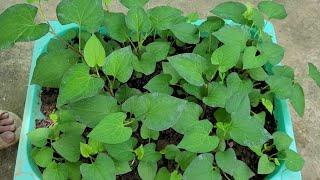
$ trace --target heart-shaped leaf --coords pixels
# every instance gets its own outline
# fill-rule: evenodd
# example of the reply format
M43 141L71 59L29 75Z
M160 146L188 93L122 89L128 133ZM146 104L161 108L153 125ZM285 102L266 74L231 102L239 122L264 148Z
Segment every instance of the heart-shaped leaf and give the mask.
M174 25L178 23L183 21L185 19L182 15L182 11L178 9L172 7L166 6L160 6L152 8L148 12L148 14L152 23L153 27L154 27L158 30L162 31L163 30L167 30L171 28Z
M106 54L103 46L97 37L93 34L92 34L91 38L88 40L85 46L84 51L84 58L89 67L95 67L104 65L105 61Z
M214 14L222 18L232 20L237 23L241 23L243 24L245 23L245 19L243 15L247 9L245 5L239 2L225 2L218 5L212 10L210 11Z
M273 1L261 1L258 5L259 10L261 11L268 16L269 19L283 19L287 17L286 9L285 11L284 5L278 3Z
M260 157L258 164L258 174L269 174L273 172L275 168L275 164L274 163L269 161L268 156L264 154L264 155Z

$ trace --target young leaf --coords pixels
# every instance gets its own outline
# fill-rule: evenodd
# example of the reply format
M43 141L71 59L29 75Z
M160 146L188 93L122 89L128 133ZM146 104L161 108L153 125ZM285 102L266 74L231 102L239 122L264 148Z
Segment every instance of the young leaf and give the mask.
M224 26L218 31L213 33L213 35L217 37L220 41L227 45L236 45L240 47L242 51L246 46L246 43L249 37L249 33L239 26Z
M144 125L142 125L140 131L141 136L143 139L147 139L150 138L154 140L157 140L159 136L159 133L160 132L149 129Z
M173 68L177 71L180 76L184 78L187 82L196 86L201 86L204 84L204 80L202 76L202 75L207 69L210 65L210 62L204 58L196 54L188 53L184 53L186 54L181 54L174 56L168 57L169 62Z
M79 25L81 29L88 30L86 31L92 32L96 31L101 25L103 21L104 15L104 13L101 0L62 0L58 5L56 10L58 19L61 24L66 24L75 23Z
M203 101L206 105L214 107L220 107L224 108L227 100L229 96L228 89L222 84L215 82L211 82L208 86L208 96L203 98Z
M176 38L185 43L192 44L197 44L200 40L200 38L197 27L196 26L186 22L181 22L183 23L176 24L170 27L170 29L175 36Z
M114 163L111 158L104 154L100 153L97 157L95 162L91 164L89 164L85 163L81 164L80 169L83 179L86 180L92 179L99 180L114 180L116 177L116 172Z
M273 138L273 142L279 152L280 151L285 150L289 148L292 142L293 141L291 137L285 133L280 131L276 131L276 132L272 134Z
M137 97L131 97L123 104L122 109L127 112L133 112L136 118L141 120L148 128L153 130L160 131L167 129L173 126L178 120L182 114L183 111L187 102L171 96L163 94L153 93L151 94L147 94ZM137 104L141 104L138 107Z
M220 173L214 170L213 169L212 162L213 164L213 155L211 154L200 154L198 157L194 158L190 164L185 171L183 177L183 179L188 180L200 179L213 180L220 180L222 179Z
M80 100L83 99L94 96L101 90L104 85L104 81L100 78L94 77L89 74L89 67L83 64L79 64L72 66L65 74L61 84L58 98L57 103L58 107L68 103L72 103Z
M46 147L41 147L43 148L39 149L34 148L31 155L33 159L37 165L44 168L48 166L52 161L54 150L52 148ZM33 151L36 150L38 151Z
M211 63L215 65L218 65L218 70L221 72L226 72L237 64L240 56L240 52L241 50L239 46L237 45L224 45L214 51L211 57Z
M299 83L295 83L293 86L292 92L292 96L290 97L290 101L295 110L301 118L302 116L303 118L305 106L305 99L303 90Z
M187 151L180 151L182 152L178 153L175 159L176 162L178 163L182 170L186 170L186 169L192 161L197 155L198 154Z
M170 84L176 84L181 78L181 77L178 73L172 66L169 62L162 62L162 66L163 72L164 74L168 74L172 76L171 77Z
M150 92L153 93L155 92L162 93L170 95L174 92L173 91L172 87L169 86L169 81L171 80L171 76L166 74L159 74L151 79L144 87L146 89Z
M143 151L144 153L142 159L141 157L141 161L148 162L156 162L160 160L161 158L161 154L155 150L156 148L156 144L152 143L150 143L143 146Z
M314 64L310 63L308 63L309 71L309 76L315 81L318 86L319 88L320 86L320 73L316 66Z
M129 127L125 127L124 125L124 121L126 118L126 114L121 112L117 112L119 113L112 113L108 115L103 119L99 122L99 123L87 136L100 142L101 142L109 144L116 144L121 143L127 141L130 137L132 133L132 129Z
M252 69L261 67L265 64L267 63L267 59L263 58L260 57L262 56L256 56L257 48L253 46L249 46L251 47L246 47L244 51L243 58L243 69Z
M232 139L239 144L244 146L251 147L259 146L260 147L266 142L270 139L272 138L271 134L267 131L261 123L257 121L252 121L251 119L241 118L241 117L236 119L232 119L231 124L230 131L229 129L231 139Z
M143 32L148 32L151 28L151 23L148 16L142 7L134 7L130 9L129 10L125 20L128 28L131 30L132 30L138 34L142 33Z
M130 8L137 7L142 7L147 3L148 3L149 0L120 0L120 3L124 5L126 7L130 9Z
M170 173L167 169L166 167L161 167L158 171L156 175L155 180L169 180L170 178Z
M28 138L32 145L36 146L37 147L44 147L46 145L47 141L47 139L51 133L51 129L47 128L39 128L35 129L27 134Z
M243 24L245 23L245 19L243 15L247 9L246 6L239 2L224 2L215 7L214 9L209 12L211 12L216 15L222 18L232 20L237 23Z
M250 105L250 101L248 95L244 93L238 92L239 93L235 93L226 100L226 105L225 107L227 112L231 114L233 116L231 117L241 118L239 117L245 118L250 116L250 109L251 109Z
M165 59L167 56L169 52L170 48L170 43L166 42L152 42L146 46L146 52L154 54L153 55L153 57L156 61L157 62Z
M114 162L116 171L116 175L121 175L131 172L132 170L130 166L129 162L125 161L122 162L116 161Z
M179 148L176 145L170 144L166 146L165 149L161 150L161 153L164 154L166 159L171 160L173 159L174 161L175 158L180 152Z
M155 71L156 67L156 62L157 62L155 58L153 53L148 52L144 52L146 53L143 53L140 59L141 60L135 59L133 61L133 67L135 71L142 73L146 75L150 75L151 74Z
M271 42L266 42L258 44L258 50L259 50L261 54L261 58L264 58L268 60L268 62L272 64L272 65L276 65L280 63L284 56L284 49L280 46Z
M117 103L116 99L110 96L102 95L97 95L90 98L84 99L77 102L71 104L67 106L67 109L74 115L76 119L82 123L83 123L92 128L96 126L100 121L102 119L106 116L112 113L119 112L120 108L120 107Z
M94 155L92 147L87 144L80 142L80 151L82 156L86 158L90 157L90 155Z
M264 155L260 157L258 164L258 174L271 174L275 169L275 165L274 163L269 161L268 156L264 154Z
M217 136L209 136L209 133L201 131L197 132L191 133L185 135L182 140L178 145L179 148L185 149L188 151L198 153L203 153L212 151L218 146L219 142L219 140Z
M141 163L140 161L137 169L138 169L139 176L144 180L154 180L155 177L157 172L157 164L158 163L154 162L141 161Z
M39 24L35 24L34 20L36 16L37 12L37 7L27 4L17 4L10 7L3 12L0 16L0 27L6 27L4 28L0 28L0 35L1 33L0 42L0 50L3 49L9 48L13 46L15 42L32 41L38 39L46 34L49 30L48 24L43 23Z
M119 81L124 83L128 81L131 76L133 71L132 62L138 58L133 54L131 49L129 45L128 47L123 48L118 50L116 50L109 55L106 59L106 63L102 68L105 74L107 75L111 75L119 80Z
M110 37L122 43L126 41L128 38L129 30L127 26L126 27L125 16L123 13L116 13L104 11L104 21L103 25L105 26L108 33Z
M182 175L176 170L172 172L170 176L170 180L182 180Z
M57 153L61 155L62 157L71 162L76 162L79 160L80 156L80 135L72 134L63 134L58 140L53 143L52 142L52 146L57 152Z
M299 154L294 151L290 149L289 149L285 151L285 156L286 154L285 161L285 165L289 170L293 171L297 172L295 171L300 171L302 168L304 164L304 160Z
M105 61L106 54L103 46L99 40L95 35L96 34L92 34L91 38L88 40L85 46L84 51L84 58L89 67L95 67L100 66L100 67L104 65Z
M52 161L48 166L43 172L42 176L44 180L53 180L51 179L58 180L67 180L68 176L68 171L65 170L65 168L64 164L60 163L55 163L57 162Z
M168 6L158 6L148 10L148 14L152 23L152 26L155 28L160 31L169 29L174 25L184 20L184 18L182 15L182 11L178 9Z
M105 147L109 155L114 159L118 161L127 161L125 162L131 161L135 158L135 154L133 152L135 147L137 143L137 141L135 138L131 137L130 139L122 143L116 144L109 144L105 145Z
M283 19L287 17L286 9L285 11L284 5L278 3L273 1L261 1L258 5L259 10L261 11L268 16L269 19Z
M262 98L261 101L263 105L270 113L271 114L273 114L273 104L271 100L264 98Z
M250 179L250 177L254 176L254 174L248 166L243 162L239 160L237 160L236 155L233 149L229 148L229 149L223 152L217 152L215 156L218 167L222 169L221 170L229 174L235 178L236 179Z

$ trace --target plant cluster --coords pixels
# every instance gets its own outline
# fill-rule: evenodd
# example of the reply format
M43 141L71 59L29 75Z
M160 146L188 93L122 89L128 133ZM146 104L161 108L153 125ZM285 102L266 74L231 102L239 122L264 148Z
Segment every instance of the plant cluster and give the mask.
M119 0L128 10L127 14L105 10L102 0L62 0L57 7L57 17L61 24L77 23L78 28L71 29L62 34L57 34L47 21L41 7L41 1L37 2L41 16L46 23L37 24L33 21L37 13L37 8L29 4L18 4L7 9L0 16L0 38L0 49L11 47L15 42L36 40L49 32L55 35L50 41L46 49L39 57L33 73L32 83L47 88L58 88L59 92L55 110L48 117L52 122L49 126L35 129L27 135L33 147L31 154L33 160L40 168L44 179L131 179L140 178L144 180L213 179L247 179L273 173L282 162L290 171L300 171L305 161L296 152L290 149L292 139L284 132L268 128L269 124L276 121L273 116L275 112L275 99L288 99L298 114L303 117L305 104L303 90L295 78L293 69L287 66L278 66L284 55L284 48L273 42L271 36L264 32L265 19L284 19L287 15L284 6L272 1L261 1L257 7L236 2L226 2L218 5L211 12L216 16L210 16L201 24L194 24L198 18L196 12L184 17L182 10L167 6L160 6L145 10L144 6L149 0ZM235 149L235 145L249 151L258 158L257 163L249 165ZM320 73L314 65L309 64L311 76L320 84ZM107 0L105 6L111 1Z

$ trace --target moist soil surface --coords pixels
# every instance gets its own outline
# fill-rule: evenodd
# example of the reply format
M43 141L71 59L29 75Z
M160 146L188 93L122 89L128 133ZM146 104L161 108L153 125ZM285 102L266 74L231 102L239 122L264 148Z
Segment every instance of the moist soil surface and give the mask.
M44 127L49 127L52 123L49 117L50 114L56 110L56 104L59 91L58 89L50 88L43 88L41 94L41 111L47 118L40 120L36 120L36 124L37 128ZM138 141L138 145L152 142L156 144L156 150L159 151L165 148L169 144L174 144L176 145L182 140L183 136L172 129L169 129L161 132L157 141L153 140L146 140L141 138L140 133L141 124L140 122L137 131L132 134ZM238 159L246 163L256 175L250 179L257 180L264 179L267 175L258 175L257 170L259 157L252 151L248 148L240 145L233 141L231 140L226 142L227 146L234 149ZM142 92L146 92L147 90L143 88L148 82L151 79L162 72L161 62L157 62L156 69L152 74L148 75L137 76L133 75L127 83L129 87L138 89ZM266 112L265 129L271 134L276 131L277 127L276 119L267 111L261 103L257 107L251 108L254 113ZM207 119L214 124L216 123L213 113L218 109L207 106L200 101L196 102L202 107L204 112L201 116L201 119ZM140 178L137 170L138 162L134 161L132 165L132 171L126 174L117 177L117 180L139 180ZM191 53L196 45L185 44L184 46L178 46L176 43L172 42L172 47L174 47L175 51L172 55L183 53ZM168 160L163 158L158 161L158 168L165 167L171 172L178 166L173 160ZM183 99L187 97L184 94L184 90L178 86L171 86L174 90L172 96ZM258 82L258 87L254 88L263 88L266 84L263 82ZM145 45L152 42L153 38L149 38L145 41ZM80 158L81 162L89 163L90 161L84 158ZM267 154L272 154L277 151L275 149L271 149ZM233 177L223 174L222 175L223 179L227 179L226 176L230 179ZM91 130L87 128L82 136L84 136ZM216 130L214 127L210 135L215 135ZM55 153L56 158L61 157ZM109 38L103 38L108 42ZM168 37L169 42L173 40Z

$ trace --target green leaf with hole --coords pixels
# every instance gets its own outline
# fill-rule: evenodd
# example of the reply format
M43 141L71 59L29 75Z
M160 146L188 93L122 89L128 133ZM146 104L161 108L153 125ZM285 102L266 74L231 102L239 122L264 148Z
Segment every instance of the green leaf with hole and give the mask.
M210 65L210 62L206 59L196 54L188 53L184 53L186 54L181 54L169 57L168 58L169 62L173 68L177 71L180 76L184 78L187 82L196 86L201 86L205 83L203 78L202 76L206 71Z
M56 10L58 19L61 24L66 24L75 23L79 25L81 29L88 30L86 31L92 32L96 31L101 25L103 21L104 15L104 13L101 0L62 0L58 5Z
M242 58L243 62L243 69L252 69L261 67L267 63L267 59L262 57L263 56L256 56L257 50L257 48L253 46L250 46L245 48L244 53Z
M101 142L109 144L116 144L121 143L126 141L130 138L132 133L132 129L129 127L125 127L124 122L126 118L126 114L121 112L117 112L119 113L112 113L108 115L100 121L98 125L89 133L88 137L89 137L98 141Z
M17 4L10 7L0 14L0 27L0 35L1 33L0 42L0 50L12 47L16 42L20 42L31 41L38 39L46 34L49 30L48 24L44 23L39 24L35 24L35 19L37 12L37 7L27 4Z
M193 159L192 161L185 171L183 175L183 179L188 180L200 179L213 180L221 180L222 178L219 172L215 170L214 169L212 163L213 165L213 160L214 158L212 154L200 154L200 155Z
M78 64L73 66L67 71L63 77L59 92L59 94L57 102L58 107L63 105L66 104L71 103L87 98L95 96L101 90L104 85L104 81L101 78L95 77L89 74L89 67L83 64Z
M311 63L308 63L309 72L309 76L315 81L318 86L319 88L320 86L320 73L319 71L315 65Z
M100 66L100 67L104 65L105 61L106 54L103 46L99 39L94 35L96 34L92 34L92 35L88 41L86 43L84 50L84 58L86 62L89 67L95 67Z
M192 44L197 44L200 40L199 32L198 28L194 25L186 22L182 22L182 23L172 25L170 28L170 29L175 36L176 38L185 43Z
M264 154L265 155L263 155L259 158L258 167L258 174L271 174L275 169L275 164L273 162L269 161L268 156Z
M287 17L287 15L286 11L284 7L284 5L278 3L273 1L269 1L269 0L267 1L261 1L258 5L259 10L264 13L264 14L268 16L269 19L283 19Z
M82 176L83 179L86 180L92 179L99 180L112 180L116 178L116 171L114 163L112 159L108 156L106 154L100 153L97 157L95 161L91 164L89 164L85 163L81 164L80 169Z
M243 15L247 9L245 5L239 2L225 2L218 5L212 10L210 12L222 18L227 19L233 20L234 22L243 24L245 23L245 19Z
M121 82L123 83L127 82L130 78L132 74L133 70L133 68L132 64L134 60L137 60L137 58L133 53L129 45L128 47L122 48L114 51L109 55L107 56L105 65L102 67L103 71L106 75L110 75L116 78Z
M215 65L218 65L218 70L223 73L226 72L233 67L237 65L240 55L240 51L241 51L240 47L237 45L227 45L227 44L220 47L214 51L211 57L211 63Z

